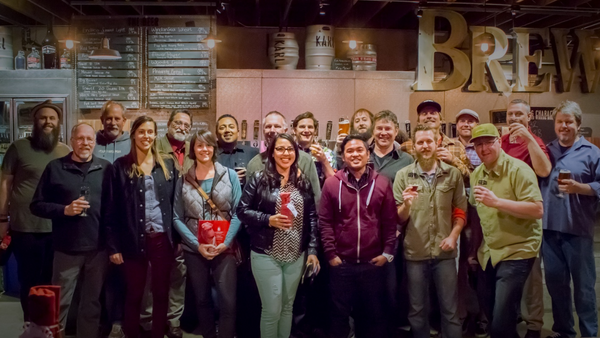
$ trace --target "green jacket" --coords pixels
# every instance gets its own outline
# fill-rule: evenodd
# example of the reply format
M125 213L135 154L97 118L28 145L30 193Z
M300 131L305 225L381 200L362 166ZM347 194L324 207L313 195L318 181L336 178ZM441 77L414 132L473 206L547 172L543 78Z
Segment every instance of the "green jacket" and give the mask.
M450 252L442 251L439 243L451 234L453 226L453 207L458 208L466 212L467 206L467 199L464 186L464 181L460 170L442 161L438 161L434 182L431 187L427 181L417 162L405 167L397 173L393 187L394 195L398 206L403 203L402 192L410 185L418 185L418 197L413 201L405 231L404 250L405 258L410 261L416 261L432 259L449 259L457 257L457 249Z
M321 190L318 176L315 164L310 155L302 151L299 151L298 167L308 178L311 184L315 199L316 206L320 202ZM246 177L252 177L255 172L265 169L266 155L266 151L257 155L248 163Z
M189 156L190 146L190 142L188 141L185 142L185 156L183 165L183 169L178 161L177 157L175 155L167 135L156 140L156 144L158 152L163 156L167 156L173 160L178 171L180 175L186 173L189 168L193 165L194 161Z

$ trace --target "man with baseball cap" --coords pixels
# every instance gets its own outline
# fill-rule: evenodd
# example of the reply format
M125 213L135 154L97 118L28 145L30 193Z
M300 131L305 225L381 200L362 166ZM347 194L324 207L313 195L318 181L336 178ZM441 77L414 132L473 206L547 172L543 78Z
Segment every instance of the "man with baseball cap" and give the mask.
M474 146L471 142L472 134L472 129L476 127L479 123L479 115L474 111L470 109L462 109L456 116L456 128L458 135L454 140L461 142L465 148L466 153L470 163L469 168L471 172L478 166L481 164L481 161L477 155Z
M2 162L2 174L0 184L0 240L6 235L9 228L12 236L12 245L17 262L20 287L20 298L25 321L29 321L28 296L31 287L39 285L46 285L52 283L53 249L51 233L52 229L51 221L37 217L31 214L29 207L40 178L47 164L51 161L69 154L70 150L64 143L59 142L61 121L63 112L60 107L47 100L32 108L33 129L31 136L16 140L10 145Z
M472 139L477 153L483 164L476 168L470 178L471 188L470 203L476 206L480 218L483 235L483 240L477 255L477 259L482 268L479 278L480 298L487 316L491 323L490 332L492 338L516 337L517 311L523 292L523 287L541 247L542 229L541 220L543 213L542 196L533 170L524 162L507 155L501 148L499 132L494 125L487 123L475 127L472 132Z
M425 100L418 105L417 110L418 115L417 122L435 130L437 146L436 154L437 158L455 167L460 170L464 179L468 181L469 173L469 160L466 154L464 146L459 142L453 140L442 133L440 128L441 122L441 108L440 104L432 100ZM408 140L400 146L410 154L414 156L415 154L412 140Z

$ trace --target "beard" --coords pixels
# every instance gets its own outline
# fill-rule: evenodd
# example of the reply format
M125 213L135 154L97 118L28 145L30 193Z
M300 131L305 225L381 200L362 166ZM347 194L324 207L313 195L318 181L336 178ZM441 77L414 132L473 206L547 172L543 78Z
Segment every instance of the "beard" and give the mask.
M178 141L182 142L186 141L188 135L184 134L177 132L176 132L171 135L173 139L177 140Z
M55 126L48 135L43 129L49 124L44 124L41 128L38 124L34 124L31 140L32 147L37 150L41 150L47 153L51 152L56 146L58 144L60 132L60 125Z
M433 166L437 160L437 158L435 152L433 152L432 156L428 158L425 158L422 153L416 152L415 151L415 155L418 163L424 171L425 170L430 170Z

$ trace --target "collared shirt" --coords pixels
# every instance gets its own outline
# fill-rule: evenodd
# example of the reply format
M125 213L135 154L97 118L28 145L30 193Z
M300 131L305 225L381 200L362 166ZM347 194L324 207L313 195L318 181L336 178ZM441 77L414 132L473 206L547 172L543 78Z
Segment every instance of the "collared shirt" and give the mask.
M323 169L322 163L317 160L317 158L312 155L310 148L306 149L299 149L310 155L312 159L315 164L317 172L319 179L320 186L322 187L326 178ZM322 147L323 152L332 168L336 168L336 157L332 150L326 147Z
M404 168L397 173L393 187L394 196L398 206L404 203L402 192L410 185L418 185L418 197L413 201L406 227L404 243L404 254L407 260L414 261L433 259L451 259L457 257L457 249L450 252L443 251L440 247L441 241L451 234L453 226L453 209L458 208L466 212L467 206L467 199L465 194L463 177L458 169L442 161L438 161L438 167L433 175L423 172L418 163L416 162Z
M228 168L233 169L237 167L242 167L246 168L248 164L252 159L254 157L259 154L258 149L245 145L238 144L230 150L226 150L220 147L216 150L217 152L217 162Z
M501 146L504 151L509 155L525 162L532 168L532 163L531 158L528 147L526 142L519 137L515 138L517 143L510 143L510 134L506 134L501 137ZM532 135L536 142L540 147L547 157L549 157L548 151L545 146L543 140L534 134L529 127L528 130Z
M183 167L183 162L184 164L186 146L185 142L180 142L174 143L170 141L173 141L169 139L173 153L175 158L179 164L179 166Z
M190 150L190 145L188 141L185 142L185 149L183 157L183 165L180 164L180 159L174 149L170 142L168 135L166 135L161 138L155 140L156 146L158 151L161 155L170 157L174 161L177 171L181 174L185 173L191 167L194 162L188 155Z
M524 219L516 217L476 202L473 190L470 195L469 202L477 208L483 233L483 242L478 251L478 258L483 270L487 265L489 259L495 267L500 261L525 259L537 257L541 246L542 234L542 225L541 219ZM495 168L489 170L482 164L470 175L471 187L475 187L480 180L485 181L485 186L499 198L515 201L542 202L542 196L537 183L537 177L531 168L524 162L507 155L504 151L501 151Z
M162 213L160 208L160 204L157 198L157 191L156 187L154 183L154 179L152 175L144 175L145 195L145 230L147 233L154 232L164 232L163 222L162 217Z
M589 238L594 238L594 227L596 216L596 210L600 197L600 149L582 137L563 153L557 139L547 144L553 169L548 177L540 180L544 201L544 211L543 222L544 230L551 230ZM591 196L565 193L560 197L558 189L558 174L561 169L570 169L572 179L580 183L589 184L595 194Z
M448 149L453 156L453 159L451 165L455 167L460 170L464 179L466 180L469 178L470 172L469 168L470 164L469 160L465 151L465 148L461 142L452 139L441 133L442 138L438 140L438 147L442 147ZM415 155L414 149L414 145L412 140L408 140L401 145L401 148L414 157Z
M377 172L384 176L388 178L393 185L395 178L398 171L414 162L413 157L399 149L394 148L394 150L387 154L382 157L377 156L374 151L374 146L372 146L371 149L370 161L373 162L374 168Z
M473 143L469 143L465 145L464 145L466 154L469 160L470 164L469 168L471 172L482 163L479 157L476 152L475 147ZM456 140L454 141L462 143L458 137L453 139Z
M370 168L366 167L364 172L358 180L356 178L348 169L344 169L348 178L348 182L355 188L358 190L366 184L368 183L368 179L370 174Z

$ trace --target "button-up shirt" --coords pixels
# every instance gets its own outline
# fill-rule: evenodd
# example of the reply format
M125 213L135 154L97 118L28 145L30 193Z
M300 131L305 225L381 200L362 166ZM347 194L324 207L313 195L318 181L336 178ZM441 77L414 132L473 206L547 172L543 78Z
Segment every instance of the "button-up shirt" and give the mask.
M144 175L145 195L145 229L147 233L154 232L164 232L162 217L162 213L160 208L160 204L157 198L156 187L154 183L154 179L152 175Z
M509 155L513 157L521 160L527 163L532 168L532 163L531 158L528 147L526 142L519 137L516 138L516 143L510 143L510 134L506 134L501 137L501 146L504 151ZM528 129L535 141L540 147L547 157L549 156L548 151L542 139L534 134L529 127Z
M348 169L345 169L346 174L348 178L348 182L355 188L359 190L366 184L367 184L371 169L368 167L366 167L364 172L358 180L356 178Z
M594 238L594 229L596 209L600 198L600 149L581 136L572 146L563 153L557 139L547 144L553 169L548 177L540 180L542 190L544 198L544 209L543 224L544 230L551 230L589 238ZM560 169L567 169L571 171L571 178L580 183L589 184L594 192L593 196L565 193L560 198L558 187L558 177Z
M482 163L479 157L476 152L475 147L473 143L467 143L466 146L463 142L463 146L465 147L465 151L470 163L469 170L470 168L471 172ZM462 143L458 137L453 139L457 142L458 142Z
M484 270L489 259L495 267L500 261L525 259L537 257L540 249L542 237L542 225L541 219L524 219L513 216L494 208L485 206L481 203L476 203L473 188L470 194L469 202L477 207L483 234L483 242L478 251L478 259ZM475 187L480 180L485 181L485 186L499 198L515 201L542 202L542 196L537 183L537 177L531 168L524 162L508 155L502 150L494 169L488 170L484 165L480 165L471 175L470 179L471 187Z
M449 252L441 250L440 245L442 240L446 238L451 234L453 226L453 208L458 208L466 212L467 206L467 200L464 189L464 181L459 169L438 160L438 167L433 175L423 172L417 162L407 166L397 173L393 187L394 196L398 206L404 202L402 192L410 185L418 185L418 197L413 201L406 227L404 243L404 255L407 260L414 261L433 259L451 259L457 257L457 249Z
M242 167L246 168L248 164L255 156L259 154L258 149L246 145L236 144L233 148L229 149L225 149L220 147L216 150L217 152L217 162L228 168L233 169L237 167Z

